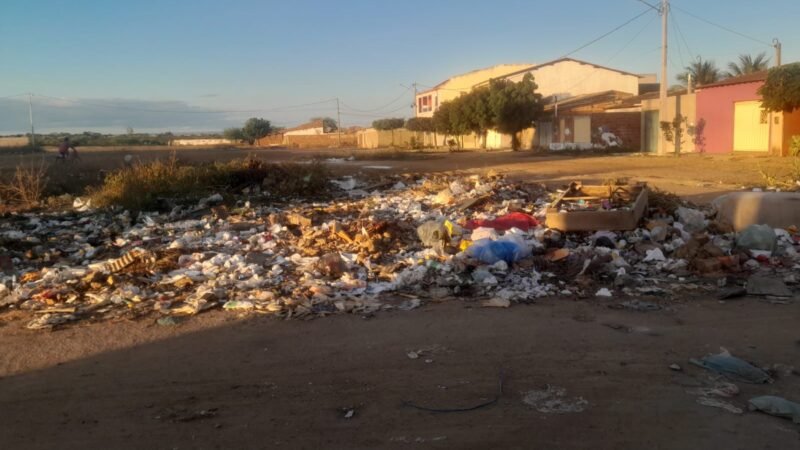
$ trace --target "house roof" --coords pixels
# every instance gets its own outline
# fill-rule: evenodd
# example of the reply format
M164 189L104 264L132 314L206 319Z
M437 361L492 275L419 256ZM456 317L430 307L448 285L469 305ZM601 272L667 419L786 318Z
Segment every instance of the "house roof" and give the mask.
M485 71L489 71L493 69L499 69L508 66L509 68L516 67L527 66L531 63L526 64L500 64L477 69L450 77L443 81L424 91L420 91L417 95L433 92L441 89L450 82L457 78L463 77ZM460 91L467 91L471 90L473 86L469 86L461 89L453 89ZM507 76L504 73L501 77Z
M575 96L567 99L549 103L545 105L545 110L554 110L557 103L559 109L575 109L590 106L598 106L604 108L620 103L633 96L632 94L614 90L608 90L599 92Z
M764 81L767 78L768 70L764 70L736 77L731 77L715 83L698 86L698 89L702 89L719 87L740 84Z
M318 119L320 120L315 120L295 127L282 130L283 133L293 131L305 130L306 129L324 128L324 124L322 119Z
M642 75L632 73L612 68L607 67L584 61L566 57L565 58L561 58L537 65L533 65L527 68L510 73L504 76L504 78L516 75L547 66L569 61L591 66L597 68L617 72L626 75L635 76L640 79Z

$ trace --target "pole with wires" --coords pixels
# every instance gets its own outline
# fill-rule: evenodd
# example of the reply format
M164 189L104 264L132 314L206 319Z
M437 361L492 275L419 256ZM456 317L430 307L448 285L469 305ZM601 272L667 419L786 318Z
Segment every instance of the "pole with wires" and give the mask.
M667 95L667 63L668 57L667 50L668 36L667 32L669 5L669 0L662 0L660 11L662 18L662 27L661 76L660 91L659 95L660 103L659 122L670 121L667 117L668 112ZM660 139L659 153L666 153L664 139Z
M30 142L31 147L35 147L35 139L34 126L32 108L32 93L28 93L29 101L29 117L31 133Z
M774 38L773 41L773 46L775 50L775 61L776 67L780 67L781 65L781 56L782 46L780 41L776 38Z

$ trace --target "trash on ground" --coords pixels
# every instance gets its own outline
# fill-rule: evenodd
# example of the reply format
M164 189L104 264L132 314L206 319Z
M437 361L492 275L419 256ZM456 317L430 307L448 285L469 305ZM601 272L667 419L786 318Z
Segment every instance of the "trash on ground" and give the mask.
M523 392L522 402L540 412L550 414L557 414L578 413L584 411L590 403L582 397L567 397L565 389L557 386L547 385L545 389Z
M578 182L572 182L568 189L556 198L547 209L547 217L546 222L548 227L563 231L629 230L635 229L647 206L648 190L645 183L621 186L585 186Z
M763 296L786 297L792 297L792 292L781 278L770 277L755 275L748 277L746 291L747 295Z
M718 408L734 414L741 414L744 412L743 409L736 406L729 402L724 401L716 398L706 397L698 397L696 401L700 405Z
M691 363L708 370L725 376L732 380L754 384L768 383L772 381L769 375L764 371L743 360L731 355L726 349L722 348L720 353L708 355L700 359L689 359Z
M791 419L795 424L800 424L800 403L793 402L780 397L767 395L753 398L749 400L749 410L760 411L773 416Z

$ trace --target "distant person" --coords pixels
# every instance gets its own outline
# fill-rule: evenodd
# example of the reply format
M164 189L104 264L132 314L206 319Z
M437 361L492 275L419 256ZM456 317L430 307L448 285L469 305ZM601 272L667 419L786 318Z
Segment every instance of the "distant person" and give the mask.
M58 151L58 158L63 159L67 159L69 155L69 151L72 146L70 142L69 137L65 137L61 143L59 144Z

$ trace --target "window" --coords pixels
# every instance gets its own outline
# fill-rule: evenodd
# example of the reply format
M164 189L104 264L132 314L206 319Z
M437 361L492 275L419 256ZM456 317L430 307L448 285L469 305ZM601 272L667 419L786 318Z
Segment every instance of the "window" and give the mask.
M426 95L418 99L419 107L419 112L423 113L425 112L429 112L433 110L433 95Z

